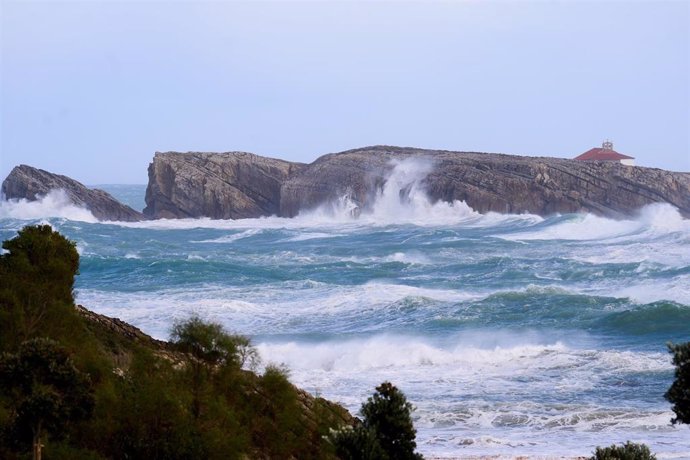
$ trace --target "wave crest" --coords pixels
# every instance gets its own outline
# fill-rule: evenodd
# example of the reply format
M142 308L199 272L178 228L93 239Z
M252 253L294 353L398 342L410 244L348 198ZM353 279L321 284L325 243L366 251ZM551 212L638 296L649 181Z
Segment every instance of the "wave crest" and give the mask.
M88 209L78 206L71 202L65 191L60 189L56 189L34 201L30 201L26 199L13 199L0 201L0 218L6 218L22 220L33 220L47 218L63 218L74 221L80 221L94 223L98 221Z

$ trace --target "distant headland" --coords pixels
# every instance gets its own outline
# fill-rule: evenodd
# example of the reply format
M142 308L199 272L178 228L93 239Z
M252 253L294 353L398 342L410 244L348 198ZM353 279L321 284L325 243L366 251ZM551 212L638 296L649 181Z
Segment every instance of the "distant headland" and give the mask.
M533 157L488 153L448 151L389 146L371 146L322 156L310 164L296 163L243 152L210 153L206 152L156 152L148 170L149 180L146 192L146 208L141 213L123 205L103 191L89 189L75 180L25 165L16 166L2 184L2 192L6 199L34 200L54 189L63 189L74 204L88 208L99 220L122 220L129 221L166 218L191 218L236 219L269 216L294 217L300 212L346 196L354 205L356 213L366 212L398 164L411 161L426 172L419 186L423 187L431 201L463 201L477 212L528 213L544 216L556 213L586 212L612 217L626 217L647 204L663 202L675 206L684 217L690 217L690 173L674 172L653 168L631 166L625 161L597 158L585 161L545 157ZM400 194L403 199L412 183L401 183ZM610 154L605 144L601 149L592 149L596 155Z

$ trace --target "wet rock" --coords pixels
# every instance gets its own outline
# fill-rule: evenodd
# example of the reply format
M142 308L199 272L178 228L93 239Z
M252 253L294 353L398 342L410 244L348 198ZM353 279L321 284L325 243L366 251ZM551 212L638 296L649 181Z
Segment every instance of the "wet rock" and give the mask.
M44 170L25 165L19 165L14 168L2 184L2 193L6 199L25 199L31 201L37 200L54 190L62 190L72 204L88 209L97 219L108 221L139 221L146 218L143 214L121 203L105 191L98 189L90 189L79 182L66 176L51 173Z

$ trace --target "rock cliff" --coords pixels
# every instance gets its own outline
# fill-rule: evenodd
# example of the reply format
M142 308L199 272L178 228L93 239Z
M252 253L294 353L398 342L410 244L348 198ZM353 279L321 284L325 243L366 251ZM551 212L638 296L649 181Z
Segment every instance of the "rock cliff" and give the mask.
M193 153L157 152L148 170L149 176L144 214L154 218L170 218L209 217L219 219L237 219L278 214L280 209L280 192L282 184L291 176L303 169L304 165L242 152L214 153Z
M690 174L650 168L625 166L616 162L590 162L565 159L468 152L441 151L383 146L375 146L322 156L283 184L281 192L280 215L293 217L302 209L309 208L347 194L364 209L375 199L377 190L384 184L396 161L415 158L432 164L423 182L430 199L447 201L462 200L478 212L520 213L524 212L545 215L556 213L586 212L615 217L627 216L646 204L658 202L666 202L676 206L685 217L690 217Z
M308 165L239 152L217 153L156 153L150 167L144 215L124 205L102 190L90 189L70 178L23 165L16 167L2 184L2 191L7 199L18 198L34 200L54 189L63 189L73 203L87 208L100 220L136 221L146 218L197 218L236 219L275 215L289 217L346 195L363 211L370 207L398 162L417 159L425 171L421 183L432 201L463 200L477 212L532 213L544 216L555 213L588 212L613 217L630 215L644 205L659 202L669 203L678 208L684 217L690 217L690 173L673 172L652 168L626 166L615 162L589 162L564 159L469 152L457 152L383 146L375 146L325 155Z
M2 193L6 199L25 199L31 201L37 200L46 195L52 190L63 190L72 204L86 208L99 220L120 221L137 221L145 219L144 215L121 203L105 191L98 189L90 189L79 182L68 177L51 173L47 171L24 165L19 165L14 168L2 184Z

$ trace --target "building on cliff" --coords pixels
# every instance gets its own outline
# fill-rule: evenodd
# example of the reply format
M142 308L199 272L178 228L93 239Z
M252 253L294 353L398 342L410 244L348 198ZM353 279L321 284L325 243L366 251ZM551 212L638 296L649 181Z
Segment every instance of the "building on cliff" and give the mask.
M602 143L602 148L593 148L582 154L574 158L575 160L586 161L615 161L628 166L634 166L634 158L626 155L621 154L613 150L613 143L607 140Z

